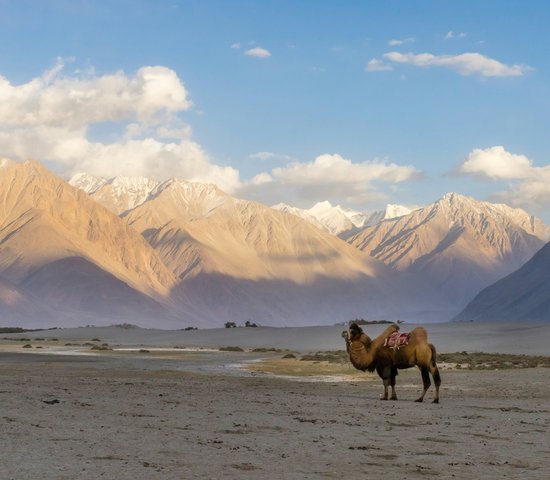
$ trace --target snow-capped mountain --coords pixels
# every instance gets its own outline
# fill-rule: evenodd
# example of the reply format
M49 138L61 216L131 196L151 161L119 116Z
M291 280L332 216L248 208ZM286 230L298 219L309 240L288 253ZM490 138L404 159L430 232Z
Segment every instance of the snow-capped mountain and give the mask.
M88 194L92 194L103 186L107 181L107 179L100 177L96 177L86 173L82 172L74 175L68 182L71 185L82 190Z
M324 201L316 204L311 209L302 209L282 203L273 206L272 208L289 213L293 214L302 218L334 235L345 237L360 228L366 226L373 225L385 219L392 218L408 214L412 211L410 208L399 205L387 205L386 209L369 213L344 208L339 205L333 207L329 201Z
M173 180L162 184L149 200L122 216L129 224L141 232L180 281L173 294L193 305L195 314L202 317L203 324L238 318L274 325L329 323L338 318L346 318L354 312L362 311L371 316L384 317L395 315L404 318L413 311L425 309L426 303L417 285L411 286L400 275L336 237L291 214L274 210L258 203L234 198L212 186Z
M421 207L407 207L402 205L392 204L388 204L384 210L375 211L370 214L366 219L362 225L355 225L358 227L372 226L382 221L399 217L407 215L416 209Z
M505 205L479 201L456 193L449 193L435 203L398 218L390 219L369 227L365 227L347 239L349 243L398 270L410 272L432 285L433 290L459 307L473 298L481 289L523 265L545 242L550 236L550 229L537 218L520 209L514 209Z
M274 209L295 215L306 220L317 227L320 228L333 235L337 235L343 232L348 231L356 227L364 224L365 217L363 213L345 209L338 205L333 207L329 201L319 202L309 209L302 209L282 203L273 206Z
M94 176L84 173L78 173L69 180L70 184L84 191L97 201L115 213L120 214L137 206L146 201L149 197L162 182L143 177L131 177L119 176L109 179Z
M16 317L19 312L38 312L43 306L55 315L83 314L123 316L147 326L218 326L229 320L241 323L247 320L266 325L330 324L356 317L399 319L412 321L445 320L455 315L480 289L520 266L550 237L549 227L521 210L479 201L451 193L433 204L397 218L380 220L406 211L393 205L375 218L376 226L356 226L369 221L369 216L322 202L307 211L307 222L300 211L281 206L277 209L229 196L214 185L189 182L174 178L163 182L119 177L108 180L80 174L71 181L89 194L84 194L34 162L22 164L0 163L0 311ZM360 231L348 239L351 245L332 233L348 225Z
M157 184L140 204L123 212L120 217L131 227L142 234L178 280L171 291L170 300L175 306L180 305L187 318L194 317L197 325L219 325L228 320L241 321L249 320L266 325L323 324L363 316L379 318L417 318L414 313L428 308L428 302L418 284L406 281L406 275L397 274L382 263L359 251L342 240L294 215L278 211L257 203L233 198L212 185L189 182L174 178ZM99 195L112 182L108 182L92 191L91 197L117 211L123 210L127 205L117 206L113 199L125 198L124 191L119 195ZM434 302L438 309L445 307ZM90 184L98 183L89 178Z

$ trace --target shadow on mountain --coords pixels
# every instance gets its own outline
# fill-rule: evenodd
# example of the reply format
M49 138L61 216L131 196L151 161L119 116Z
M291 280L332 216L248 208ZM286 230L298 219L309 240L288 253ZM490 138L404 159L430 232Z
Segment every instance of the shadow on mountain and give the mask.
M47 264L33 271L24 281L23 288L45 304L67 312L73 311L105 316L136 317L164 317L167 313L165 308L153 299L135 290L125 283L91 262L81 257L67 257Z
M172 297L175 302L183 302L186 306L186 311L196 318L196 324L213 327L222 326L227 320L242 324L248 321L267 326L330 325L356 318L398 320L421 322L448 320L455 312L430 302L429 296L422 293L419 288L400 288L400 284L396 283L391 291L383 291L377 280L364 276L359 279L347 280L324 277L319 277L312 283L301 284L286 280L261 279L257 280L240 279L216 273L204 273L188 278L173 290Z

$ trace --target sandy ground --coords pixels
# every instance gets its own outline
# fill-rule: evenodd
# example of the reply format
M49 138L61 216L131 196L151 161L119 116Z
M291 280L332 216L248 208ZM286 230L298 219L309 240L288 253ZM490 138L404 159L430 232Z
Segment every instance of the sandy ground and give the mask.
M540 368L494 371L444 371L440 405L413 403L420 390L420 375L414 370L401 372L398 378L398 402L380 402L381 382L365 374L346 382L312 381L310 377L282 378L251 373L238 376L219 367L242 362L247 353L207 353L181 358L152 358L151 354L78 356L13 353L6 346L0 354L0 479L9 479L206 479L302 479L335 478L550 479L550 369Z

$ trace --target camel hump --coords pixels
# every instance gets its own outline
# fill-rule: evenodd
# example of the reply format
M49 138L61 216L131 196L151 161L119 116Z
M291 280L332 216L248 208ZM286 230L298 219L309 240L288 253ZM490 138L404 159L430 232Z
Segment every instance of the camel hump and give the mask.
M388 326L381 335L384 338L398 331L399 331L399 326L395 324L392 324Z
M427 331L425 328L421 327L417 327L412 330L411 329L410 335L411 337L416 339L417 340L425 340L427 343L428 335Z

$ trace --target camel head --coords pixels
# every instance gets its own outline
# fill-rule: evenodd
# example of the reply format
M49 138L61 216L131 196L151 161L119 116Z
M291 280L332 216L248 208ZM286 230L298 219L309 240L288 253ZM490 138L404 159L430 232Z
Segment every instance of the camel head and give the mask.
M354 341L359 339L363 334L363 330L356 323L352 323L349 327L348 332L348 337L350 341Z

